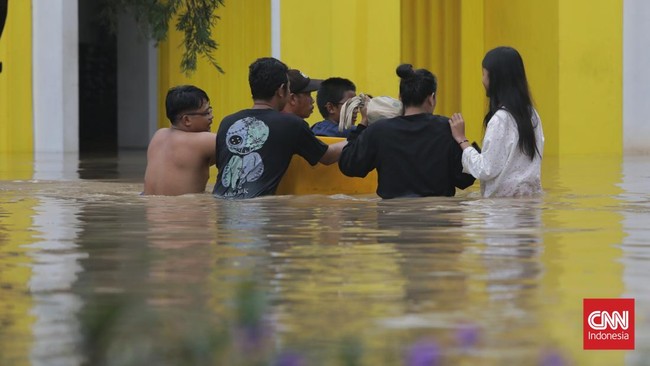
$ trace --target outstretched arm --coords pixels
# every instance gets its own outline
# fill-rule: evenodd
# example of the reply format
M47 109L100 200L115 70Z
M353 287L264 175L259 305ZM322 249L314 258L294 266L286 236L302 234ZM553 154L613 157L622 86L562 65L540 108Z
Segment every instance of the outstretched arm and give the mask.
M482 180L487 180L492 179L499 175L504 169L508 152L516 141L515 130L506 128L506 121L502 120L496 113L490 120L488 124L483 142L483 149L481 153L471 146L464 134L464 122L462 116L458 113L453 115L450 121L453 136L459 144L463 151L462 158L463 170L469 173L475 177Z
M359 138L349 143L343 151L339 163L339 168L344 175L352 177L364 177L375 168L375 163L377 151L376 150L371 142L367 133L359 135Z
M328 165L338 162L342 152L343 148L347 145L347 141L342 141L337 143L329 145L327 150L323 156L319 161L321 164Z

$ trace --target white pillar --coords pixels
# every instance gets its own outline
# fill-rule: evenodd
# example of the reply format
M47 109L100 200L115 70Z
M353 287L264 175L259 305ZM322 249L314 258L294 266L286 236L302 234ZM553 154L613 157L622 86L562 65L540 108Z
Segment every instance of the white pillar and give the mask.
M624 142L623 147L626 152L650 152L650 124L648 120L650 113L650 104L647 99L650 94L650 52L650 38L646 35L650 34L650 2L646 0L624 0L623 39L623 103L624 129L623 134ZM605 89L602 93L608 93Z
M32 365L81 365L83 360L78 348L82 340L77 314L83 305L81 298L72 290L78 275L83 269L78 260L88 257L87 253L80 251L76 243L81 226L79 218L80 208L76 205L71 205L68 200L45 197L38 197L41 203L36 207L32 225L41 240L27 246L30 250L30 256L34 259L31 268L32 275L28 285L34 303L31 313L35 318L32 328L33 342L30 359Z
M117 77L118 119L118 148L146 149L151 138L157 129L158 125L158 53L153 42L143 37L135 20L129 15L123 15L119 18L118 27L117 65L118 73Z
M78 0L33 0L32 22L33 26L33 67L34 145L35 152L77 152L79 144L79 99L78 88L79 84L78 71Z
M281 54L281 0L271 0L271 35L272 57L280 60Z

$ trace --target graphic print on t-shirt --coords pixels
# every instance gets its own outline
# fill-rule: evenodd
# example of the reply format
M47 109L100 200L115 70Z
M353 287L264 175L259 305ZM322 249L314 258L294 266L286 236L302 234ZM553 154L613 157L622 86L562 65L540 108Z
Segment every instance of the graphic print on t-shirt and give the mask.
M226 136L226 143L228 150L234 154L230 159L224 170L222 177L222 185L235 191L242 191L244 183L253 182L260 178L264 171L264 165L261 156L255 151L260 149L268 139L269 133L269 127L262 121L253 117L246 117L235 122L228 130Z

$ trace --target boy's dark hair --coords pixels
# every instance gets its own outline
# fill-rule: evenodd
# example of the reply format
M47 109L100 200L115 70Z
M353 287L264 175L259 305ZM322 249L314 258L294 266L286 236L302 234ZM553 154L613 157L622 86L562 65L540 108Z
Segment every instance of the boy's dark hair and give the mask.
M274 95L277 90L283 83L288 92L288 78L287 73L289 69L286 64L272 57L259 58L249 66L249 83L253 100L270 100Z
M324 119L329 119L329 114L326 105L328 103L336 104L340 102L346 91L352 91L356 92L356 87L354 83L347 79L336 77L325 79L320 86L317 95L317 105L320 112Z
M400 83L400 98L404 106L418 106L422 104L426 98L437 91L437 80L434 74L425 69L420 69L414 70L411 64L402 64L397 67L396 71L397 75L401 78Z
M209 99L207 93L201 89L192 85L180 85L169 89L166 98L166 113L167 117L174 126L177 123L179 118L184 112L188 112L199 109L204 103L209 102Z

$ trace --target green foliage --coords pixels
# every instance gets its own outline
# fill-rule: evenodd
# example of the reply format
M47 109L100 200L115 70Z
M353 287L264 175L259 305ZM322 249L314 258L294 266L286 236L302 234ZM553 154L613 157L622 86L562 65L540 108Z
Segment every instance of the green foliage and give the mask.
M117 16L123 13L128 13L133 15L147 37L157 42L165 40L168 33L168 27L174 17L176 17L176 23L175 28L184 34L182 45L185 49L180 66L182 71L188 75L197 69L197 60L199 55L206 58L219 72L224 73L213 54L219 45L212 37L214 27L220 18L216 14L216 9L221 6L225 6L224 0L102 0L102 16L109 24L112 30L116 30Z

